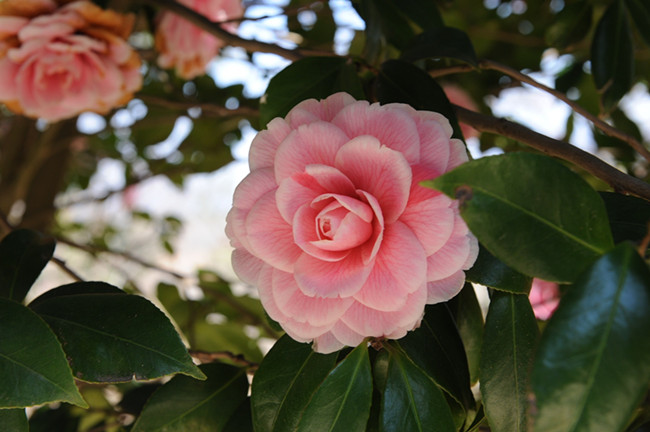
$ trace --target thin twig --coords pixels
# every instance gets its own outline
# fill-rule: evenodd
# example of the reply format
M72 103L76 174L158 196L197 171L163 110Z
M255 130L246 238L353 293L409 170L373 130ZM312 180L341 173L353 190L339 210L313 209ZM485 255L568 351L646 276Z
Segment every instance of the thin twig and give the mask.
M55 264L64 272L77 282L82 282L84 281L77 273L70 269L64 261L56 257L51 257L51 261Z
M210 352L198 350L189 350L190 355L198 360L202 363L209 363L220 360L228 360L239 365L244 366L250 370L256 370L259 364L248 360L241 354L234 354L228 351Z
M568 143L551 138L533 131L519 124L503 119L477 113L458 106L454 106L459 121L470 125L479 131L493 133L508 137L528 145L551 156L558 157L570 162L580 167L609 184L616 192L634 195L650 201L650 184L622 172L604 162L595 156Z
M252 324L263 328L270 337L277 333L270 327L266 321L262 319L256 314L240 303L236 301L234 296L230 296L208 288L201 287L204 293L212 297L217 300L225 302L232 307L248 318Z
M138 94L136 97L147 103L161 106L166 108L185 111L191 108L199 108L205 113L214 115L218 117L232 117L236 116L249 117L259 115L259 110L248 107L240 107L236 109L231 109L218 105L210 103L199 103L183 101L173 101L163 98L153 96Z
M637 249L639 254L641 258L645 259L646 253L647 250L650 244L650 223L649 221L646 225L647 230L645 235Z

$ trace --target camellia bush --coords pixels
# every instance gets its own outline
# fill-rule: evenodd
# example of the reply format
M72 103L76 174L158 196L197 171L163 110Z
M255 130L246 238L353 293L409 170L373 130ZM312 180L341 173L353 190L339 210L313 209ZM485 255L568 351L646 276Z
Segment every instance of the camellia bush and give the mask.
M650 128L640 120L650 98L650 3L642 0L456 0L354 0L350 1L258 0L0 0L0 431L29 431L258 431L426 431L641 432L650 430L650 275L647 258L650 235ZM174 245L185 224L179 217L142 211L134 194L153 178L166 178L182 190L192 175L217 171L233 160L233 147L254 130L248 158L249 172L234 191L225 224L236 280L210 266L169 270L163 259L177 255ZM508 113L527 113L562 132L555 137L494 113L495 101L515 88L536 92L534 98L513 100ZM94 184L107 161L118 167L121 186L98 194ZM563 110L540 120L542 98L551 99ZM128 218L119 222L104 205L115 198ZM266 86L264 91L250 90L242 66ZM81 206L92 216L75 220L70 209ZM150 255L134 246L136 242L162 252ZM223 191L214 190L208 201L224 201Z

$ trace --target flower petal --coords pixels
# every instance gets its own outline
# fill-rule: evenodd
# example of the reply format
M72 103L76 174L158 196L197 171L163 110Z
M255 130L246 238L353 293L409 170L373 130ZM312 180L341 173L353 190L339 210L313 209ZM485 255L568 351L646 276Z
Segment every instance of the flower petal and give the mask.
M327 354L332 353L338 351L343 348L347 345L335 337L331 331L321 335L314 339L313 347L314 351L323 354Z
M407 203L412 180L412 171L407 161L402 154L383 145L375 138L371 136L363 136L352 139L337 152L335 166L352 181L357 189L368 192L376 198L382 210L383 216L386 223L394 222L404 210Z
M250 210L253 206L264 194L277 187L272 168L262 168L250 172L239 184L234 191L233 200L233 206L242 209Z
M449 239L442 248L433 254L427 257L427 281L433 281L443 279L451 275L457 271L466 269L475 261L478 249L475 239L468 231L466 224L459 216L456 216L453 232Z
M440 249L450 237L452 233L454 225L454 211L450 206L451 200L443 194L436 197L413 204L408 205L399 220L404 223L413 231L424 248L426 254L430 255Z
M295 278L302 292L307 296L334 297L350 297L358 292L368 277L372 267L363 264L360 252L354 250L343 260L336 262L328 262L316 258L304 252L296 262L294 268Z
M286 121L281 118L276 118L267 123L267 128L256 135L251 144L248 158L251 171L267 167L273 167L274 163L275 155L279 146L289 134L292 130Z
M263 266L268 266L263 261L252 255L244 249L238 248L233 251L232 256L232 265L234 270L237 275L243 282L253 286L257 286L259 277Z
M427 304L433 304L447 301L457 295L463 287L465 283L465 273L463 270L459 270L446 278L430 282L427 283Z
M340 92L332 95L323 100L319 101L315 99L309 99L302 102L295 106L287 115L287 120L294 129L303 124L307 124L316 121L321 120L329 122L346 106L356 102L352 96L344 92Z
M422 246L413 232L404 224L398 221L386 227L382 245L378 253L372 270L366 282L358 293L354 295L354 299L370 308L380 311L395 311L404 307L409 294L419 289L423 289L426 281L426 256Z
M293 225L293 237L296 244L306 253L318 259L331 262L340 261L349 255L350 250L326 250L314 243L318 241L315 225L315 221L318 216L319 211L308 205L304 205L295 214Z

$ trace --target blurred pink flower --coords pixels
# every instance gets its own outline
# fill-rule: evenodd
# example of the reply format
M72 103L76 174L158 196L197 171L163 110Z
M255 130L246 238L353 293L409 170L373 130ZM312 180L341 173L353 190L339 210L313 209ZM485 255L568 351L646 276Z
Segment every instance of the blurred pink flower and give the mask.
M540 320L548 320L556 309L559 303L559 287L557 283L534 278L529 296L529 299L533 309L536 318Z
M218 54L219 50L225 43L207 32L202 30L172 12L164 12L161 16L155 35L156 48L159 52L158 63L162 68L175 68L176 74L185 79L191 79L204 73L208 62ZM240 0L179 0L180 3L197 12L214 22L219 22L243 16L243 9ZM234 32L238 26L234 23L229 23L222 26L226 30Z
M474 111L478 111L478 107L472 98L461 88L453 84L444 84L442 87L450 102L461 107ZM463 123L460 123L461 130L465 139L473 137L478 137L480 133L471 126Z
M477 242L459 215L457 203L440 193L419 185L421 181L434 178L466 161L467 153L461 141L450 138L452 131L448 121L438 113L416 110L405 104L372 105L365 101L356 101L347 93L337 93L322 101L306 100L294 107L285 118L275 118L253 141L249 155L250 173L236 189L226 229L233 246L233 266L242 280L258 287L262 303L271 318L279 322L290 336L301 342L314 341L314 350L325 353L360 344L366 337L400 338L420 324L425 305L448 300L458 293L465 281L464 271L472 265L477 255Z
M102 9L87 0L75 1L62 5L52 0L5 0L0 3L0 100L12 111L32 117L38 117L51 121L72 117L84 111L94 111L102 114L130 100L134 92L141 87L140 58L125 41L132 29L134 17Z

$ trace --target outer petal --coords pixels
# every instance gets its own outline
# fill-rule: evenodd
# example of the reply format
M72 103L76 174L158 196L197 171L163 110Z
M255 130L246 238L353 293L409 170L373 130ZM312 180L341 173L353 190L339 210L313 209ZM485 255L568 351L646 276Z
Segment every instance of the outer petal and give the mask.
M362 289L354 296L355 300L370 308L380 311L395 311L403 308L407 300L408 295L423 287L426 280L426 256L422 246L413 232L404 224L398 221L386 227L382 245L377 255L374 267Z
M313 257L304 252L296 262L294 268L295 278L302 292L308 296L317 296L329 298L334 297L350 297L358 292L367 279L372 267L364 264L360 252L355 250L342 260L335 262L328 262Z
M238 277L244 282L250 285L257 286L260 274L262 270L263 266L268 266L264 262L252 255L244 249L239 248L234 250L232 254L232 262L233 268Z
M233 200L233 206L239 208L247 210L251 209L258 200L264 195L278 186L275 182L272 168L264 168L252 171L241 181L234 191Z
M321 101L314 99L305 100L297 105L288 113L286 117L292 128L296 128L301 125L311 123L320 120L328 122L332 120L345 106L355 103L357 101L350 95L344 92L340 92L332 95Z
M326 354L335 352L343 348L346 344L342 342L335 337L332 332L328 332L314 339L313 350L319 353Z
M427 281L433 281L443 279L449 276L457 271L465 268L472 251L471 238L468 234L467 228L460 216L456 216L454 231L449 239L442 248L433 254L427 257L428 268L427 269Z
M395 221L405 209L408 200L412 179L412 171L407 161L402 154L383 145L375 138L371 136L361 136L350 141L341 148L336 155L335 166L349 178L358 189L368 192L375 197L381 207L384 219L387 224Z
M433 304L447 301L457 295L463 287L465 283L465 271L459 270L447 277L447 278L427 283L427 304Z
M430 255L440 249L447 241L450 237L453 230L455 217L453 209L450 207L451 203L450 199L444 195L437 195L439 196L417 203L408 205L399 220L404 223L413 231L424 248L426 254Z
M445 172L449 171L455 168L463 163L468 161L467 150L463 142L457 139L451 139L450 156L449 161Z
M245 226L247 239L250 245L251 253L274 267L292 273L294 264L303 251L293 242L292 227L284 221L278 211L275 202L275 189L266 193L253 207L247 217Z
M369 105L364 101L358 101L345 107L331 122L346 132L350 138L358 137L364 135L370 135L375 137L384 145L403 154L410 165L420 162L420 146L419 135L413 118L401 109L393 109L397 104L391 104L384 106L377 104Z
M292 130L284 119L280 118L275 118L268 123L266 129L259 132L253 140L250 147L248 159L251 171L266 167L273 167L275 156L277 150L280 145Z
M338 340L344 344L353 347L359 345L366 337L356 332L351 329L341 321L338 321L334 326L331 331L331 332L336 338Z
M275 157L275 176L279 185L285 178L304 171L307 165L318 164L333 166L335 156L339 149L348 141L348 137L338 128L330 123L322 122L316 122L307 125L303 125L290 133L278 148Z
M311 297L305 296L298 287L292 274L276 270L273 272L272 283L273 296L275 303L282 312L297 322L310 324L315 327L332 326L341 317L354 301L350 298L333 298Z

